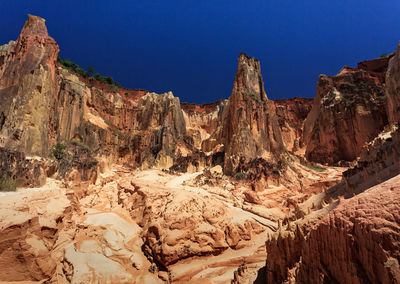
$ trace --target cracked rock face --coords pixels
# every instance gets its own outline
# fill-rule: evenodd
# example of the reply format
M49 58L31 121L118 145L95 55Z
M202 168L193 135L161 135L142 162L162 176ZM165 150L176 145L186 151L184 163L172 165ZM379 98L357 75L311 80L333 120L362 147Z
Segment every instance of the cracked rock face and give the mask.
M313 99L297 98L297 97L292 99L274 100L278 121L281 131L282 138L285 146L287 150L297 153L301 148L304 148L304 145L301 145L301 139L303 132L303 128L304 122L313 105ZM301 151L299 154L302 155Z
M320 75L317 85L317 90L313 107L306 119L304 125L302 144L306 147L305 155L308 160L321 163L336 164L340 161L354 161L360 154L363 146L371 140L382 131L387 122L387 117L385 107L386 103L384 73L346 67L344 67L336 76L330 76Z
M399 86L400 82L400 45L399 43L397 50L392 58L390 59L388 69L386 75L386 83L387 87L386 91L387 97L388 119L390 123L397 123L400 118L400 90Z
M238 59L238 65L232 93L223 111L221 126L217 131L210 139L214 144L211 148L221 144L225 145L224 164L224 173L232 175L238 172L241 164L246 164L260 157L268 162L275 163L280 160L280 156L285 150L276 116L275 108L273 102L269 101L265 92L261 72L259 61L242 53ZM209 148L212 143L207 143Z
M400 283L400 268L399 264L400 254L400 177L396 176L388 181L373 187L353 198L343 201L321 221L317 225L315 229L311 231L302 254L302 263L299 269L298 281L310 283L325 283L325 281L340 281L344 283Z
M28 155L46 156L50 145L49 139L52 101L56 91L55 72L55 64L59 50L57 43L47 33L44 19L34 16L30 14L15 44L0 53L0 95L2 102L0 109L0 146L5 146L13 150L21 151Z
M76 74L57 61L58 45L48 34L44 19L29 15L18 39L0 47L0 191L4 172L17 183L16 192L0 192L0 268L0 281L39 281L49 283L231 283L252 283L257 280L272 283L399 283L400 197L400 131L398 126L399 52L387 58L361 62L357 68L344 67L336 76L320 76L315 100L296 98L288 100L270 101L266 95L259 61L241 53L230 99L202 105L182 103L171 92L159 94L113 86ZM357 159L352 168L329 166Z

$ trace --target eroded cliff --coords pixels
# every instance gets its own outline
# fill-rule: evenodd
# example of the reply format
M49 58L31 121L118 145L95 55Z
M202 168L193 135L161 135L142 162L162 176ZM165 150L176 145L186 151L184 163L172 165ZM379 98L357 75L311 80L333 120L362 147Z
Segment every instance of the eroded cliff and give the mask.
M384 71L380 72L344 67L336 76L329 76L321 75L318 81L316 94L313 107L304 123L304 127L302 143L306 146L306 158L311 161L323 163L335 164L341 161L353 161L358 157L364 144L372 140L383 128L387 123Z

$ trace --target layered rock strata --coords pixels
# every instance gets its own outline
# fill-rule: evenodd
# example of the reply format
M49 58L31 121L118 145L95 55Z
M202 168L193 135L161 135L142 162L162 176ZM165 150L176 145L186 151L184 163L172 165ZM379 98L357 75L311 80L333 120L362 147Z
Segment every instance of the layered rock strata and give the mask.
M399 86L400 82L400 45L399 43L397 50L391 58L389 64L386 74L386 81L387 89L386 87L387 103L388 119L390 123L394 123L394 124L398 122L400 117L400 95L399 90L400 90Z
M286 149L293 152L297 152L301 148L305 145L300 145L300 141L303 133L304 122L308 114L311 110L313 103L313 99L299 98L297 97L292 99L274 100L274 102L276 109L276 113L281 131L282 138Z
M0 95L2 102L0 109L0 146L5 146L10 149L20 151L28 155L47 156L51 144L50 137L52 120L51 113L51 106L57 90L56 79L56 62L59 49L57 43L48 35L44 19L35 16L29 15L27 20L15 44L11 44L0 53Z
M308 115L304 125L302 144L306 145L306 158L312 161L321 163L336 164L340 161L353 161L360 155L362 147L382 131L387 122L384 72L378 72L361 69L356 69L348 67L344 67L337 75L333 76L321 75L318 81L316 94L313 107ZM382 65L385 65L386 59L382 59Z
M260 164L263 161L271 165L271 168L282 160L281 156L286 150L283 143L277 119L273 102L269 101L265 92L261 73L260 62L257 60L242 53L238 59L238 65L232 93L223 111L221 125L205 144L203 142L203 150L208 151L212 151L219 145L224 145L224 161L223 165L225 174L232 175L242 171L249 163L254 162L259 159Z

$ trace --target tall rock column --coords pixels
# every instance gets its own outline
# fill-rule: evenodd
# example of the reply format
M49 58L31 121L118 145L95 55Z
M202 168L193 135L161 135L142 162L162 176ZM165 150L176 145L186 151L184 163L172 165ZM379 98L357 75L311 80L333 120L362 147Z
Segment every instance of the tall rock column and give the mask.
M43 156L47 155L49 148L49 128L52 102L57 91L56 78L56 62L59 48L54 39L48 36L45 20L36 16L28 15L28 18L15 44L10 45L0 53L0 98L3 102L0 106L0 146L5 146L11 149L24 152L28 155L36 155Z
M240 167L259 158L273 164L280 160L280 156L285 150L276 116L275 108L273 102L269 101L266 94L260 68L260 61L241 53L238 59L238 66L231 96L228 101L227 107L224 108L222 128L220 132L219 139L225 147L224 170L226 174L234 174L240 171Z

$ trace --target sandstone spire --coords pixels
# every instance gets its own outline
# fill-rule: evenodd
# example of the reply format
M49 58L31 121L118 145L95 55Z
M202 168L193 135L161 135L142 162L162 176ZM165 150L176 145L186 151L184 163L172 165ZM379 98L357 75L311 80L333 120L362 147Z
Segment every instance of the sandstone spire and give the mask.
M241 53L238 59L238 66L232 92L225 110L221 140L224 140L225 152L224 171L228 174L233 174L239 171L239 168L245 164L259 158L270 163L276 163L279 159L280 154L285 151L279 127L277 122L275 108L272 102L268 100L265 90L261 73L260 62L254 58L250 57L243 53Z
M3 122L0 126L0 146L6 146L12 149L35 155L46 156L49 149L49 123L51 119L51 104L57 90L56 81L56 64L59 48L54 39L48 36L45 20L36 16L28 15L28 18L16 42L0 53L0 97L3 102L0 106L0 116Z
M47 37L48 35L47 28L45 24L45 19L44 19L40 17L28 14L28 18L24 25L24 26L20 34L20 37L30 36L37 35L35 36Z

